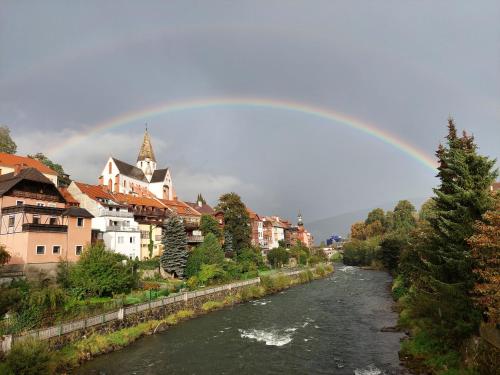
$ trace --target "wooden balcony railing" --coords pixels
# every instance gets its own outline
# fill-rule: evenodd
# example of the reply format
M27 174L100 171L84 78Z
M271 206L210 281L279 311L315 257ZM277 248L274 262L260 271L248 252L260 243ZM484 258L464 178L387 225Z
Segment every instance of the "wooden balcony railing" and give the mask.
M62 233L66 233L68 228L67 225L45 224L30 223L26 223L22 225L22 230L26 232L43 232L58 233L56 232Z

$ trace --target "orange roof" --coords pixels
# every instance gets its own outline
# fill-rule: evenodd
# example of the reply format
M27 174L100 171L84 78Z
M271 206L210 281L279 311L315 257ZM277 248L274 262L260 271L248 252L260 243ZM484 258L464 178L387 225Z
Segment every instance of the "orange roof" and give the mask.
M113 195L119 202L139 206L143 206L159 208L163 209L167 208L165 204L161 203L158 199L142 196L134 196L129 194L117 193L113 193Z
M246 209L250 219L253 220L261 220L258 214L249 208L247 206Z
M170 209L179 215L202 216L199 212L192 208L187 204L179 200L167 200L161 199L160 201Z
M68 203L72 205L79 205L79 203L69 192L66 187L62 187L58 189L66 201Z
M47 174L56 175L57 177L57 172L56 172L39 161L38 160L26 157L10 154L0 152L0 165L12 167L23 164L27 166L27 167L31 167L36 169L42 173Z
M75 183L80 190L85 194L94 200L103 199L115 200L114 196L110 193L104 190L102 186L95 185L91 185L75 181Z
M491 189L492 191L496 191L500 190L500 182L495 182L491 185Z

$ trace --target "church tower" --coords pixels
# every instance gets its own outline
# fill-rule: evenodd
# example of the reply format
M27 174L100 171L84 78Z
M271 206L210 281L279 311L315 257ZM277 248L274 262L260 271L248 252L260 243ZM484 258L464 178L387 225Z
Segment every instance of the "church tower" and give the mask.
M300 228L301 227L305 224L303 224L303 219L301 214L299 211L297 224Z
M149 182L150 182L153 174L156 169L156 161L152 146L150 137L146 125L143 142L137 159L137 164L136 162L137 167L141 169L144 173Z

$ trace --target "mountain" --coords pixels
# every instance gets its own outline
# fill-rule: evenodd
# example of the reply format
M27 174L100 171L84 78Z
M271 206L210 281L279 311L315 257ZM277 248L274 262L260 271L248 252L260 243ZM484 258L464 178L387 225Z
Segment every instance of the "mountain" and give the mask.
M338 234L346 237L350 231L350 228L353 223L359 221L364 221L371 210L375 208L381 208L386 211L391 210L396 206L397 201L378 205L373 207L345 213L330 217L306 223L306 227L314 236L316 244L318 244L322 241L324 241L333 234ZM418 198L409 199L414 206L418 209L428 198L423 198Z

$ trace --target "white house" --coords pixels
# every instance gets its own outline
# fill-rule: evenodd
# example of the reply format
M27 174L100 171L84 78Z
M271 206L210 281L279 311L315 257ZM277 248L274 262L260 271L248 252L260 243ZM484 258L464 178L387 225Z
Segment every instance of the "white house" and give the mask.
M68 189L71 195L80 203L80 207L87 209L94 217L92 220L92 230L96 234L98 239L102 239L106 247L113 251L134 259L141 256L140 248L141 242L139 225L134 219L134 214L128 211L127 206L122 205L115 200L113 196L109 193L101 186L90 185L73 181Z
M175 196L171 174L169 168L158 169L149 134L146 129L143 141L135 166L112 157L109 158L99 178L99 185L106 186L108 191L141 196L149 196L153 195L160 199L173 200Z

